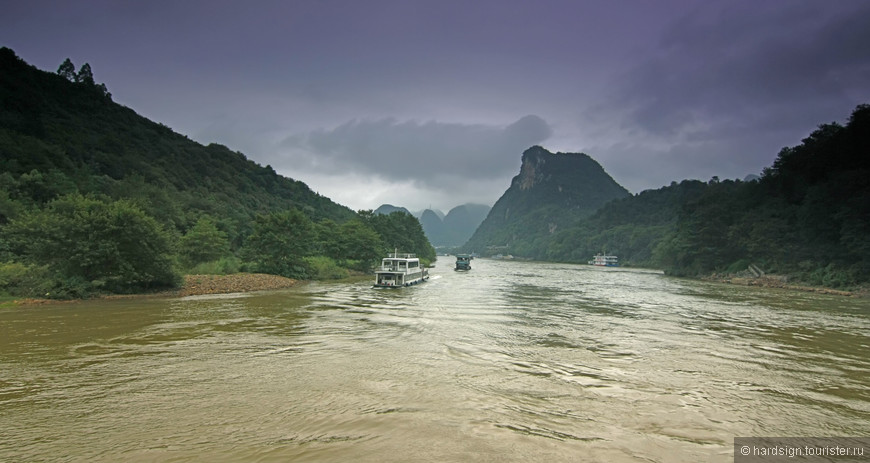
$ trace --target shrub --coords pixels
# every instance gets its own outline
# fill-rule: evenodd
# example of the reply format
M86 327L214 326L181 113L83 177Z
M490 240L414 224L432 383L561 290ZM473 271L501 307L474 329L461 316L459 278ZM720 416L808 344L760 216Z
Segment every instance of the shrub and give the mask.
M145 289L178 286L180 279L174 268L174 257L168 234L157 222L132 203L124 200L109 202L74 194L55 199L44 209L34 210L9 223L3 230L12 254L18 256L23 263L46 267L63 293L75 296L100 291L126 293Z
M187 274L204 274L221 275L232 274L240 272L242 268L239 259L233 256L228 256L209 262L200 263L188 269Z
M328 257L317 256L315 257L308 257L304 259L309 269L311 277L318 280L339 279L346 278L350 275L348 270L339 266L334 260Z
M24 264L15 262L10 262L6 263L0 263L0 290L6 293L14 296L31 297L51 297L53 291L56 285L49 271L47 266L41 266Z

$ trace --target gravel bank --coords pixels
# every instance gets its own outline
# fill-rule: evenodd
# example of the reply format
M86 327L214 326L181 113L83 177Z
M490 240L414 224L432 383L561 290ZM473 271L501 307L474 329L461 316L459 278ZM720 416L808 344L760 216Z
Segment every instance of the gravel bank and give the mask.
M239 273L228 275L185 275L183 286L178 294L182 296L229 293L280 289L296 285L299 281L292 279L274 275L250 273Z

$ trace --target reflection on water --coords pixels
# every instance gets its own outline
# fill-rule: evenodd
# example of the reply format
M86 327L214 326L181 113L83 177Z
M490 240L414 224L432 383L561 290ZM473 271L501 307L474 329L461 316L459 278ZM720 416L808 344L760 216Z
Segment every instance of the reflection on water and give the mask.
M867 300L712 284L668 278L653 272L480 259L467 274L440 268L428 284L395 290L372 289L369 281L310 284L278 292L169 299L123 300L0 310L0 461L396 461L731 461L734 436L867 436L870 432L870 307Z

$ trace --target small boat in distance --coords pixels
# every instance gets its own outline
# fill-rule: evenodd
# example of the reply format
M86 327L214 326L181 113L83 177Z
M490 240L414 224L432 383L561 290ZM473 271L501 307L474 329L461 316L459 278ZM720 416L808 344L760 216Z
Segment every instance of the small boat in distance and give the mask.
M457 254L456 256L455 271L466 271L471 269L471 265L470 263L472 256L465 254Z
M588 261L590 265L610 267L618 267L618 260L617 256L613 255L608 255L605 253L599 253L594 256L592 261Z
M408 286L425 281L429 278L428 270L422 267L419 260L415 254L394 252L387 255L389 256L382 259L381 265L376 271L376 280L374 286L392 288L397 287Z

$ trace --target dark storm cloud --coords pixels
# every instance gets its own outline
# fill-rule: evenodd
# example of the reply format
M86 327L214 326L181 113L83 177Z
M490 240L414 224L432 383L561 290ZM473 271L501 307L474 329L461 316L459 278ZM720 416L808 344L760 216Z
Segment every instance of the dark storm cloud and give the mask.
M694 11L675 23L665 34L658 54L630 72L617 90L620 106L628 110L623 126L639 128L655 134L672 135L680 133L706 132L709 137L723 136L722 130L737 126L751 130L776 130L783 126L792 127L796 114L804 113L806 121L819 121L819 112L839 116L857 95L867 98L870 87L870 46L870 4L854 2L850 12L828 13L828 3L760 2L755 9L737 8L728 5Z
M405 198L447 209L467 201L492 203L508 187L525 149L537 143L552 151L585 152L600 162L616 180L634 192L687 178L738 178L770 165L780 148L797 144L820 123L845 119L857 104L870 102L870 26L870 4L863 0L660 0L655 2L480 0L312 0L239 2L234 0L121 2L108 0L6 2L0 20L0 42L39 68L52 71L68 56L77 66L89 61L98 82L105 82L117 101L202 143L219 142L354 208L375 208L400 185Z
M656 49L616 80L607 92L608 98L587 120L599 125L616 121L619 127L611 132L610 139L619 141L590 144L593 156L598 155L618 180L634 192L688 178L706 180L715 175L724 178L741 178L771 164L782 146L795 146L820 123L845 120L856 105L870 100L870 17L870 3L844 1L835 3L811 2L737 2L700 4L666 27Z
M321 129L288 138L282 143L283 147L308 153L307 166L299 166L316 172L345 171L375 175L388 180L406 181L412 179L427 187L434 186L446 177L452 177L460 183L509 175L518 169L521 152L526 148L544 141L552 135L552 129L541 117L528 115L506 126L435 122L401 121L390 119L351 121L332 129Z

